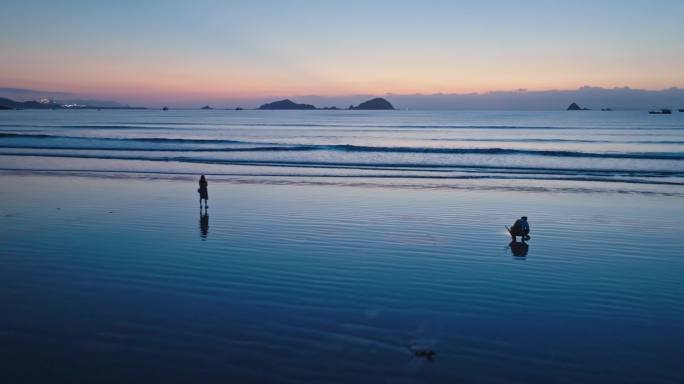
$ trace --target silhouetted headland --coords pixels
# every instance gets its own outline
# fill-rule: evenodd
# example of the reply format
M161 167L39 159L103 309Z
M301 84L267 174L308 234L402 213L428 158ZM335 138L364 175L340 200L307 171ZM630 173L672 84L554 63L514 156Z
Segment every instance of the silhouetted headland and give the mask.
M356 107L350 106L350 109L369 110L393 110L395 109L390 102L383 98L375 98L361 103Z
M22 101L17 101L7 98L0 98L0 109L6 110L9 109L81 109L148 109L144 107L131 107L127 105L123 106L104 106L80 104L63 104L48 98L38 99L40 100Z
M288 99L283 99L285 100L276 101L268 103L262 105L257 109L264 110L309 110L316 109L316 107L312 105L308 104L299 104L292 101Z

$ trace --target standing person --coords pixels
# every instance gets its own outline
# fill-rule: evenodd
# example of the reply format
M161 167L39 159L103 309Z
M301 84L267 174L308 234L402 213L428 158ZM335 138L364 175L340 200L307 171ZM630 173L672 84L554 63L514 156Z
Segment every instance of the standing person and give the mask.
M199 181L199 187L198 191L200 196L200 210L202 207L202 200L204 200L205 204L205 209L208 208L208 184L206 179L204 175L202 175Z

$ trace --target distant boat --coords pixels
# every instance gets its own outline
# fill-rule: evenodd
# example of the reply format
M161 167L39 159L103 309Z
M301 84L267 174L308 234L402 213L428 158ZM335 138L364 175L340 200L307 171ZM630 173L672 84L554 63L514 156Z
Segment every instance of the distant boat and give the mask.
M663 108L659 110L653 110L649 111L649 114L672 114L672 113L671 109L667 108Z
M167 111L169 108L166 106L165 105L162 109L163 111Z

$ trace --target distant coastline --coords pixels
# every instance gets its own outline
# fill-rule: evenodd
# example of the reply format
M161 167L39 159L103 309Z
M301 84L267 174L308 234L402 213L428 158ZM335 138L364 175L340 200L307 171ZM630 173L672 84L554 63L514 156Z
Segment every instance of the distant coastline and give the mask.
M669 108L675 111L684 109L684 88L673 87L660 90L645 90L626 87L606 88L585 86L575 90L529 90L495 91L479 93L392 94L386 94L385 98L390 99L393 108L423 110L523 110L550 111L566 109L572 101L583 109L598 111L640 110L645 111L654 109ZM197 109L207 104L217 110L242 110L257 109L266 104L288 100L297 105L292 108L282 108L277 105L267 109L303 109L336 110L361 109L364 100L375 99L375 95L363 94L332 96L307 95L281 99L262 97L258 98L204 99L193 101L172 101L183 94L169 94L161 101L148 100L135 102L146 107L132 107L122 102L95 99L91 96L62 92L0 87L0 105L12 109L160 109L165 106L171 109ZM302 105L309 105L312 107L299 107Z
M127 105L123 106L104 106L80 104L68 104L60 103L50 99L45 99L26 101L17 101L7 98L0 98L0 110L42 109L52 110L57 109L119 109L117 110L128 109L143 110L148 108L144 107L132 107Z

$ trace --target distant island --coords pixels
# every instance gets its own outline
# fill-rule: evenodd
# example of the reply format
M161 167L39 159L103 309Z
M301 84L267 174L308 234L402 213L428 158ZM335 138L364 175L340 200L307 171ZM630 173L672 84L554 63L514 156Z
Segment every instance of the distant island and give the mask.
M311 110L318 109L313 105L296 103L289 99L285 99L261 105L258 109L261 110ZM348 108L351 110L394 110L395 108L385 98L375 98L364 102L355 107L352 105ZM334 106L332 107L325 107L320 109L327 110L338 110L340 109Z
M204 106L199 109L204 110L212 110L213 108L211 106L207 105Z
M349 110L350 109L367 110L393 110L395 109L390 102L383 98L374 98L364 102L360 104L356 107L350 106Z
M264 110L309 110L316 109L316 107L312 105L308 104L299 104L294 102L289 99L282 100L276 101L269 103L263 104L257 109Z
M580 111L585 110L583 111L590 110L591 109L586 108L582 108L576 103L574 102L570 104L567 109L569 111Z

